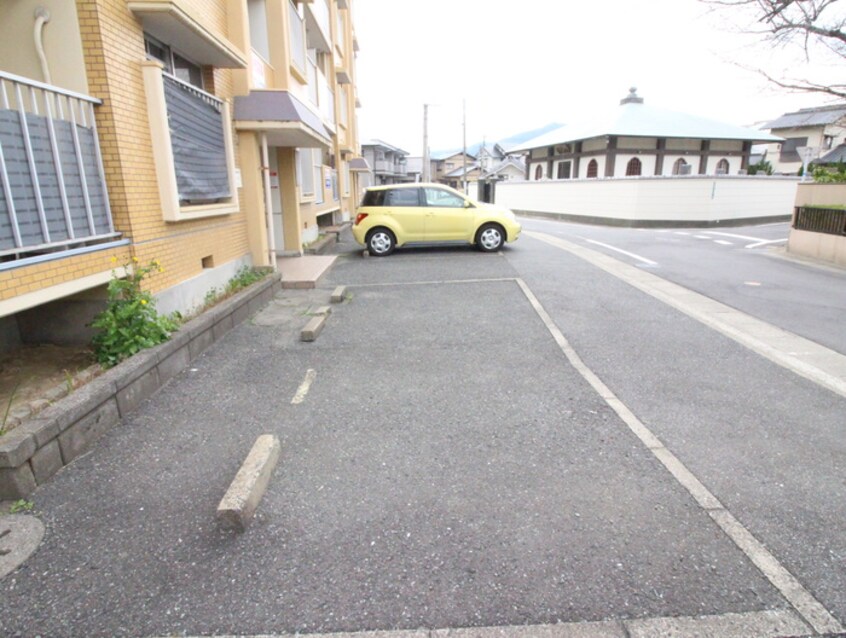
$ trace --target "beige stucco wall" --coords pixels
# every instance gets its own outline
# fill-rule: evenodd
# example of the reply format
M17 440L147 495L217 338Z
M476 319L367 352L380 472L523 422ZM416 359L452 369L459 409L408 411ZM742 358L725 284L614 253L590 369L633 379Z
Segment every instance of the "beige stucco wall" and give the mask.
M748 176L707 177L703 176L668 178L654 177L550 181L541 183L528 181L502 183L496 189L496 203L518 211L529 211L627 220L705 222L758 217L787 216L791 214L796 190L797 179Z
M846 236L842 236L799 230L791 228L787 249L791 253L846 266ZM846 205L846 184L828 184L800 183L797 189L795 203L796 207L811 205L824 206L828 205L841 206Z
M76 6L72 0L1 0L0 5L0 70L43 82L47 81L42 72L34 41L35 9L40 6L46 8L50 14L50 20L43 26L42 35L44 49L53 84L65 89L85 94L89 93Z

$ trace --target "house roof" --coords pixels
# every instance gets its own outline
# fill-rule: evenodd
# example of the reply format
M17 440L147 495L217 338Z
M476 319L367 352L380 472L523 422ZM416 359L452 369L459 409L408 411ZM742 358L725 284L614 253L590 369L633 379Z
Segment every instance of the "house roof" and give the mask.
M409 155L408 152L400 148L378 139L375 138L361 144L361 146L366 147L380 147L398 154Z
M762 141L779 142L781 138L759 130L728 124L697 116L672 111L645 104L632 88L629 96L621 101L620 105L605 114L600 114L588 121L566 125L512 148L509 152L525 151L536 148L568 143L608 135L622 136Z
M836 147L815 161L815 163L831 163L846 162L846 144L841 144Z
M507 157L482 176L484 179L498 174L508 167L512 166L524 174L526 167L524 162L513 158Z
M465 171L465 166L459 166L458 168L446 174L444 177L461 177L465 174L464 169ZM475 170L479 168L478 162L471 162L466 164L466 173L469 174Z
M846 117L846 104L839 104L829 106L801 109L795 112L785 114L767 124L763 127L771 130L776 129L795 128L817 126L821 126L834 123L842 118Z

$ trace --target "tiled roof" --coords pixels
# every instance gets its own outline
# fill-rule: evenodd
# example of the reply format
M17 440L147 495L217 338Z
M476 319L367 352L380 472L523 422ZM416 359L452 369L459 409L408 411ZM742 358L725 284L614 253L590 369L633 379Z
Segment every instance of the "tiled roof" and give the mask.
M841 144L836 147L815 161L815 163L834 163L846 161L846 144Z
M817 126L821 126L834 123L842 118L846 117L846 104L839 104L830 106L802 109L796 112L785 114L773 121L768 123L764 128L772 130L776 129L795 128Z

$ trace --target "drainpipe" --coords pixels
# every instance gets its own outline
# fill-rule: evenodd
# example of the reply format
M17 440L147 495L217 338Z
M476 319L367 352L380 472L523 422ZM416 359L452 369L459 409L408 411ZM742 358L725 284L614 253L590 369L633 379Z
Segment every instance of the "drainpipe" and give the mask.
M35 11L34 15L35 19L34 34L35 47L38 55L45 84L52 84L51 77L45 52L43 46L42 33L44 25L50 20L50 13L46 8L39 6Z
M261 133L262 169L267 229L268 247L268 253L271 267L275 273L278 270L275 247L275 236L273 222L269 158L266 134Z

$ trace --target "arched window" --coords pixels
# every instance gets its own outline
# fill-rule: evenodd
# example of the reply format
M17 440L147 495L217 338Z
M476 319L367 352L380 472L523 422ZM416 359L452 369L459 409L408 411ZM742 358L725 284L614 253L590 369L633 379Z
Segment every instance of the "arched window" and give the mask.
M684 158L680 158L676 160L673 166L672 175L682 175L689 174L689 170L685 168L689 165Z
M642 164L640 160L635 157L630 160L627 164L626 171L626 176L640 176L642 169Z
M596 178L598 174L598 165L597 160L593 159L588 163L587 170L587 178Z
M717 163L716 170L716 174L721 175L719 174L726 175L729 173L729 163L727 159L723 158Z
M543 170L542 165L538 164L536 167L535 172L535 180L538 181L542 179L543 175Z

